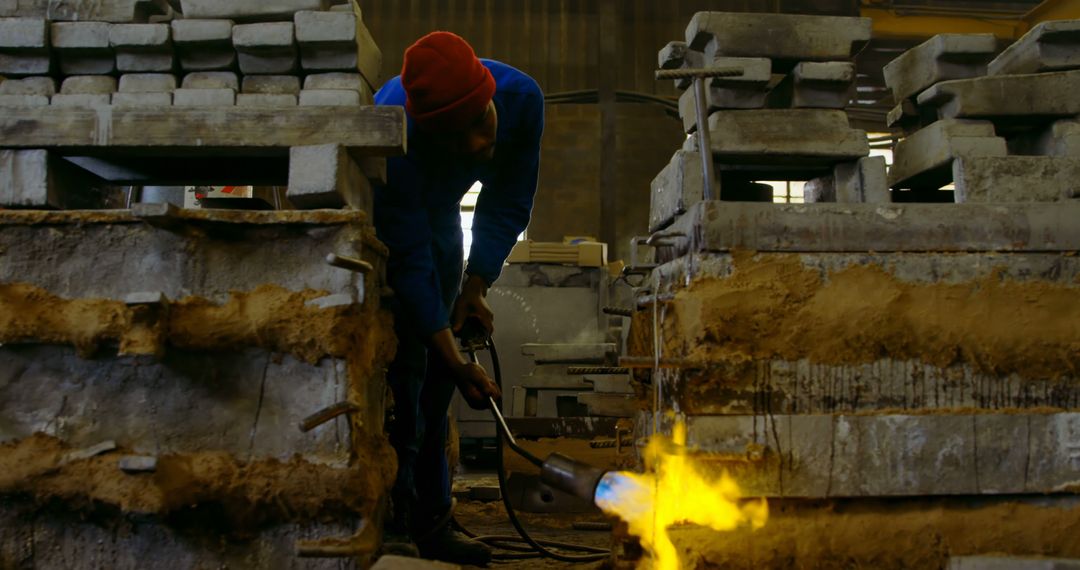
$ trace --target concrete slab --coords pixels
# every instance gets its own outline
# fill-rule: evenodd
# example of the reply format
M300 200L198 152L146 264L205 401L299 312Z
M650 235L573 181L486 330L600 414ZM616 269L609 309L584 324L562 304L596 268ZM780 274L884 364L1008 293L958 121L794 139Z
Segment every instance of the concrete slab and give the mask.
M887 182L885 157L879 156L861 158L855 162L838 163L834 169L833 179L835 187L835 198L837 203L868 203L885 204L891 202L891 196Z
M299 94L299 106L359 106L363 103L358 92L350 89L302 89Z
M235 90L227 88L198 88L194 89L180 88L173 91L173 105L179 107L214 107L231 106L235 105Z
M234 23L230 20L196 20L180 19L171 22L172 35L180 66L184 71L219 71L235 69L237 63L237 56L232 44L232 30Z
M812 179L805 183L803 191L803 203L831 203L836 202L836 185L833 176L825 176Z
M987 65L997 51L997 40L992 34L939 34L909 50L885 66L883 70L887 86L893 91L894 101L900 102L913 97L935 84L943 81L979 77L987 74Z
M299 209L339 208L345 206L371 213L373 194L371 185L347 150L342 146L330 144L290 148L289 182L286 198Z
M360 104L373 105L373 93L368 83L362 75L357 73L332 72L328 73L311 74L304 78L304 90L317 90L321 89L340 90L355 90L359 95Z
M233 43L238 54L240 70L245 74L289 74L296 70L298 63L298 57L294 34L294 26L292 22L263 23L236 25L233 29Z
M267 1L255 0L236 0L222 3L218 0L179 0L186 19L230 19L238 21L268 20L291 20L295 13L302 10L327 10L331 2L327 0L271 0Z
M988 202L1005 203L1028 202L1052 202L1080 198L1080 157L1024 156L1001 156L997 157L964 157L953 161L952 167L955 184L955 198L957 202Z
M912 134L897 144L894 151L894 162L889 174L889 184L890 188L937 189L952 181L951 165L954 158L976 156L1007 156L1006 139L995 136L994 124L986 121L947 119L937 122Z
M1054 20L1040 23L1011 45L989 64L988 71L990 75L1027 74L1080 68L1080 20Z
M97 75L87 75L85 76L71 76L64 79L61 88L61 93L66 94L111 94L117 91L118 83L116 77Z
M50 97L56 93L56 83L54 79L50 77L29 77L21 79L10 79L0 82L0 95L37 95Z
M168 73L174 69L174 57L170 26L166 24L116 24L110 30L110 46L116 51L116 67L120 73L141 73L145 72Z
M60 93L52 97L49 104L55 107L78 107L91 108L108 107L111 102L111 93L82 93L68 94Z
M855 71L854 64L849 62L799 62L788 76L770 91L768 99L768 106L774 108L805 108L844 109L855 95Z
M869 145L864 131L850 128L846 114L838 110L800 109L772 109L756 111L717 111L709 117L713 153L718 163L753 164L776 164L781 161L793 164L834 165L839 162L854 160L869 155Z
M938 83L918 96L918 105L936 109L940 118L1012 118L1027 119L1031 117L1070 117L1080 114L1080 99L1073 96L1080 88L1080 70L1024 75L1000 75Z
M284 94L298 96L301 88L300 78L293 75L260 75L256 76L244 76L242 84L242 92L254 94Z
M236 74L232 72L210 72L195 72L186 74L181 82L184 89L228 89L234 91L240 91L240 85L239 80Z
M29 107L48 106L50 97L42 95L24 95L0 94L0 107Z
M154 108L167 107L172 105L172 92L118 92L112 95L112 106L118 109L129 108Z
M169 74L147 73L137 73L135 74L125 74L120 77L119 82L119 92L124 93L171 93L177 88L177 80L176 76Z
M40 209L90 207L95 205L90 187L99 180L45 150L0 150L0 206Z
M236 95L236 106L268 107L295 106L298 104L297 95L283 94L244 93L240 93Z
M97 0L90 2L83 0L10 0L6 2L0 2L0 17L14 16L46 18L55 22L95 22L128 23L146 23L153 17L166 16L172 12L167 0Z
M650 223L650 231L655 232L671 224L676 217L686 212L689 207L701 201L703 192L702 167L699 152L679 150L651 184ZM718 176L713 185L714 191L718 192L722 191Z
M686 29L686 42L689 49L705 52L706 61L716 56L739 57L764 57L774 60L774 65L784 71L785 61L789 67L800 61L846 61L855 55L871 39L871 20L866 18L780 14L721 12L697 12Z
M1007 141L1010 155L1065 156L1080 157L1080 121L1070 119L1057 121L1046 127L1011 137Z
M112 24L101 22L53 22L51 26L51 44L58 57L60 72L65 75L99 75L112 74L115 70L115 55L109 41L109 36Z
M295 20L297 41L300 47L302 69L310 71L359 71L372 86L381 84L382 54L364 23L359 12L328 12L302 11L296 13Z
M0 18L0 75L18 76L39 75L48 75L51 69L49 33L49 23L43 18Z

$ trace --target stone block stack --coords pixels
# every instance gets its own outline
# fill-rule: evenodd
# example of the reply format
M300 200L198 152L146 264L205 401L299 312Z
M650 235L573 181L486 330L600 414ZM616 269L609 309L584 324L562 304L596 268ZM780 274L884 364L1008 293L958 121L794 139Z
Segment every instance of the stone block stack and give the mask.
M385 179L385 157L405 153L404 110L369 105L381 64L355 2L333 9L324 2L21 1L0 5L0 224L0 568L121 568L166 567L364 568L381 542L382 515L397 463L383 430L388 403L384 371L395 350L391 319L383 305L386 249L376 238L371 221L371 180ZM181 209L170 204L140 203L116 187L156 184L288 186L288 207L272 211Z
M885 68L885 78L900 104L890 115L890 125L902 130L906 136L896 145L894 164L888 179L897 199L911 201L999 202L1068 201L1080 196L1080 188L1075 181L1080 174L1080 155L1075 154L1078 107L1074 93L1080 85L1080 20L1065 20L1040 23L996 57L995 41L990 35L939 35L899 57ZM956 188L952 193L937 191L950 183Z
M1066 197L1078 177L1069 175L1076 129L1069 41L1071 23L1051 22L1036 28L995 60L985 38L938 37L896 60L885 73L912 121L887 180L883 165L870 163L839 109L716 109L709 118L721 185L720 198L702 202L700 158L688 148L682 151L654 184L652 236L634 239L656 247L652 263L628 269L641 276L623 365L633 369L643 411L636 421L637 437L669 430L672 416L685 417L689 441L709 470L731 473L747 495L769 497L771 518L764 529L723 533L685 527L672 531L684 567L945 567L949 557L998 553L1019 556L1080 557L1069 529L1080 523L1075 497L1080 439L1080 201ZM859 22L838 18L835 33L825 34L817 17L697 14L682 46L667 46L663 54L681 53L687 67L710 67L725 38L739 46L724 57L767 57L792 71L806 58L791 45L821 35L853 42L846 30L859 29ZM792 177L796 166L816 165L806 204L751 203L726 200L728 172L759 169L767 161ZM957 203L896 203L906 184L935 189L951 181L956 171ZM712 99L744 104L750 88L724 86ZM656 195L673 189L692 198L684 213ZM812 155L811 143L827 147ZM708 37L709 22L721 22Z
M695 15L687 28L685 41L671 42L658 53L661 69L740 68L741 76L710 79L706 92L712 146L717 175L713 187L724 201L772 201L770 187L754 184L753 180L807 180L834 176L835 169L844 169L835 176L850 180L840 194L840 201L887 201L887 188L877 182L884 179L884 164L866 158L870 151L864 131L852 129L844 112L856 89L853 58L871 37L869 19L775 14L702 12ZM675 86L685 90L679 101L680 115L690 139L653 183L651 231L660 230L700 199L700 158L697 154L695 96L688 80L678 80ZM873 170L865 189L852 172Z

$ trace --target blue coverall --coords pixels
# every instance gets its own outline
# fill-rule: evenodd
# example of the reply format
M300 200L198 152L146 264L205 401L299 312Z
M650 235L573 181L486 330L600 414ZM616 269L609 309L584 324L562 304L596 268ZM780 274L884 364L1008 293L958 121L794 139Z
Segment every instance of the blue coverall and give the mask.
M462 284L463 254L460 202L467 190L477 181L483 183L472 223L473 239L466 273L480 277L490 286L499 276L504 262L519 235L529 223L538 177L540 144L544 121L544 100L540 88L532 78L510 66L491 60L480 60L492 73L497 86L493 99L498 116L494 157L487 163L477 163L451 156L425 139L425 134L408 119L408 155L387 160L387 184L376 188L374 217L378 237L389 247L388 280L395 293L393 305L399 349L387 375L395 401L395 418L388 435L400 458L394 497L413 501L413 521L429 521L443 515L450 507L451 482L445 452L448 410L455 386L452 375L438 354L426 348L432 334L450 326L450 312ZM407 99L399 76L384 85L374 98L377 105L404 105Z

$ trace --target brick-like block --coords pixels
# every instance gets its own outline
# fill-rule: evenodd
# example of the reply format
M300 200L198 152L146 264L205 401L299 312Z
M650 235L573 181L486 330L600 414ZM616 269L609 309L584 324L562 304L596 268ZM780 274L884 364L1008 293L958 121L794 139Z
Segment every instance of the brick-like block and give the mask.
M182 11L185 17L189 19L230 19L239 21L266 20L291 20L295 13L302 10L327 10L331 2L327 0L231 0L227 1L215 0L180 0Z
M836 202L836 185L833 176L825 176L812 179L805 183L803 189L803 199L804 203L827 203Z
M378 85L381 78L382 55L363 22L360 14L352 12L330 12L302 11L295 14L296 38L300 47L302 68L312 71L359 71L371 85Z
M958 157L952 164L956 202L993 202L997 203L1050 202L1080 198L1080 158L1033 156L1001 156L997 157Z
M91 186L101 181L59 157L44 150L0 150L0 207L56 208L82 207L91 205Z
M261 93L240 93L236 95L236 106L270 107L296 106L298 103L297 95L287 94Z
M767 105L771 108L842 109L846 107L855 94L855 68L852 62L799 62L780 83L770 90Z
M291 75L256 75L254 76L244 76L242 83L242 92L253 94L284 94L297 96L301 89L301 83L299 77Z
M105 93L81 93L69 94L61 93L51 97L51 105L57 107L92 107L90 108L110 106L111 101L111 94Z
M20 95L6 94L0 94L0 107L29 107L45 106L49 105L50 100L49 96L24 94Z
M53 22L51 26L51 43L58 58L60 71L65 75L105 75L115 72L115 54L110 44L110 32L112 24L104 22Z
M866 18L780 14L724 12L699 12L694 15L686 31L686 42L689 49L705 52L706 62L716 56L737 57L762 57L772 59L775 66L784 71L785 64L793 65L800 61L846 61L855 55L871 39L871 20Z
M298 57L294 34L294 26L292 22L265 23L237 25L233 27L233 43L238 54L240 70L245 74L288 74L294 72L298 63Z
M201 88L195 89L181 88L175 90L173 94L173 104L178 107L183 106L231 106L235 105L235 90L226 88Z
M359 93L353 90L339 89L301 89L299 97L299 105L304 106L357 106L362 104Z
M743 75L736 77L712 79L706 89L707 108L709 112L728 109L759 109L765 107L771 78L771 61L764 58L738 58L722 57L713 59L709 67L739 67L743 69ZM680 97L679 102L680 116L683 120L685 132L696 131L696 102L694 90L687 89Z
M136 92L132 93L118 92L112 95L112 106L116 108L157 108L172 106L172 92Z
M290 148L290 155L288 188L286 196L293 205L300 209L335 208L346 206L371 213L373 196L371 185L347 150L339 145L329 144Z
M110 44L116 52L117 70L122 73L155 72L165 73L173 71L174 57L170 26L166 24L117 24L110 29Z
M837 164L832 177L835 189L835 201L841 203L891 203L891 196L887 180L885 158L880 156L863 157L857 161Z
M60 92L63 94L110 94L116 92L118 84L116 77L101 75L87 75L85 76L73 76L65 78L62 83Z
M303 84L304 89L329 89L338 90L343 89L357 91L360 95L361 104L373 104L373 94L369 85L362 75L355 73L333 72L331 73L311 74L306 77Z
M163 74L149 73L147 74L126 74L121 76L119 80L119 92L126 93L170 93L176 89L177 85L177 81L175 76L170 74Z
M1054 20L1038 24L989 63L988 70L989 75L1024 74L1073 69L1080 68L1080 20Z
M720 111L712 114L709 119L712 150L717 163L739 165L748 164L777 165L786 161L808 165L833 166L837 163L854 160L869 155L869 143L864 131L850 128L846 114L839 110L803 109L770 109L749 111Z
M236 74L232 72L193 72L184 76L181 86L186 89L229 89L234 91L239 91L240 87L239 80Z
M56 93L56 84L54 79L50 77L29 77L21 79L10 79L0 83L0 95L37 95L50 97Z
M6 15L5 4L18 6L14 11L19 15L45 17L54 22L98 22L121 23L146 23L153 18L172 17L173 12L167 0L10 0L0 3L0 15Z
M702 200L703 192L703 172L699 153L695 151L678 150L669 163L651 183L650 216L650 231L657 231L669 225L680 215L684 213L692 206ZM720 179L716 177L713 182L714 199L719 199L721 191Z
M940 118L1004 118L1037 117L1042 120L1051 117L1069 117L1080 115L1080 99L1074 95L1080 91L1080 70L1020 75L1001 75L949 81L936 84L919 95L917 99L919 106L935 110Z
M194 20L182 19L171 22L172 35L180 67L186 71L204 71L229 70L236 67L237 56L232 44L232 29L235 23L230 20Z
M910 135L896 145L893 165L889 173L889 186L895 189L905 188L914 189L936 189L949 183L952 179L952 173L949 167L955 158L975 156L1005 156L1007 152L1006 140L996 136L993 124L987 121L961 120L940 120Z
M47 20L35 18L0 18L0 75L20 76L37 75L47 75L51 68L51 62L49 36L50 29Z
M987 65L997 51L996 38L991 34L939 34L909 50L885 66L883 70L886 84L892 90L895 102L914 97L933 85L943 81L978 77L987 74Z

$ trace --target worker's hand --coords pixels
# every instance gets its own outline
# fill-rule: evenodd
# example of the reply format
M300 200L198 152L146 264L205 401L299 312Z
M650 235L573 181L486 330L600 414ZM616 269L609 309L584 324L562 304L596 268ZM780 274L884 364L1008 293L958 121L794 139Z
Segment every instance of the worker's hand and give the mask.
M481 365L470 362L459 364L454 370L455 382L462 395L471 408L478 410L484 410L490 407L488 397L494 398L498 402L501 397L501 392L498 386L488 375Z
M475 318L482 326L489 336L494 333L494 313L486 301L487 285L483 279L477 276L470 275L463 286L462 290L455 303L452 313L451 325L454 333L459 333L468 318Z

